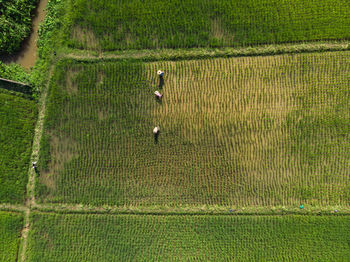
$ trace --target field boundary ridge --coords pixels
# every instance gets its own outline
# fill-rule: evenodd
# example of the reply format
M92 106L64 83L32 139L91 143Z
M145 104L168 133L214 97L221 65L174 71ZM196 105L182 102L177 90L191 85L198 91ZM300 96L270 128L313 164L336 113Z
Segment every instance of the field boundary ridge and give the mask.
M315 207L307 205L301 209L299 206L282 206L260 207L240 207L218 206L205 205L197 206L191 206L187 205L175 207L167 206L153 206L147 207L125 206L120 207L114 206L96 206L77 204L79 205L59 204L36 204L32 206L32 210L51 213L86 214L128 214L151 215L284 215L289 214L312 215L350 215L350 207L336 206Z
M59 57L66 58L71 58L78 61L91 62L98 60L108 61L123 60L137 60L147 62L166 60L174 61L181 60L188 60L227 57L264 56L287 54L312 53L317 52L344 51L350 50L350 41L338 41L334 42L323 42L301 43L270 45L264 45L252 47L235 48L231 47L223 48L203 48L181 49L164 49L128 50L124 51L102 52L71 49L64 49Z
M78 205L62 204L45 204L31 203L30 207L23 205L0 204L0 211L9 212L23 212L34 211L46 213L73 214L89 214L132 215L273 215L277 216L282 215L335 215L339 216L346 215L350 215L350 207L338 206L330 206L316 207L307 205L303 208L295 206L281 206L259 207L240 207L218 206L205 205L199 206L181 206L177 207L163 206L152 206L148 207L124 206L120 207L103 205L104 206L96 206L77 204Z
M0 211L2 211L7 212L5 211L14 212L25 212L28 208L28 207L23 205L9 204L4 203L0 204Z

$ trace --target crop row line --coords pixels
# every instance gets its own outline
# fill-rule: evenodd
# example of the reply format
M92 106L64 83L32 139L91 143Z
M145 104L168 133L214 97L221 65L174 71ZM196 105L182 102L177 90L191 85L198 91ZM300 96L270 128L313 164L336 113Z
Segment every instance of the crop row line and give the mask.
M130 50L124 51L102 52L73 49L64 49L61 55L56 57L71 58L79 61L90 62L102 60L107 61L122 60L127 59L143 61L151 61L168 60L172 61L181 60L202 59L224 57L260 56L264 56L286 54L309 53L317 52L344 51L350 50L350 41L332 41L327 42L292 43L287 44L271 45L264 45L252 47L234 48L230 47L224 48L202 48L180 49L143 50Z

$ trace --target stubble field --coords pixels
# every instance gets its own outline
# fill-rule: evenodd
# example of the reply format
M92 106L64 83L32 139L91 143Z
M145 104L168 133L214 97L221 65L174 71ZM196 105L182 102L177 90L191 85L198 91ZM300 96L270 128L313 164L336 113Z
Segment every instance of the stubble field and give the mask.
M179 206L184 205L259 206L294 206L302 203L317 206L338 205L347 204L350 198L349 177L349 75L349 52L333 52L331 53L288 55L277 56L145 63L125 62L83 63L67 60L61 61L51 82L44 136L42 143L41 171L38 180L39 199L45 202L146 206L159 205ZM160 91L165 95L161 104L154 100L153 92L158 88L157 69L165 70L164 85ZM161 129L158 145L153 142L152 129L158 125Z

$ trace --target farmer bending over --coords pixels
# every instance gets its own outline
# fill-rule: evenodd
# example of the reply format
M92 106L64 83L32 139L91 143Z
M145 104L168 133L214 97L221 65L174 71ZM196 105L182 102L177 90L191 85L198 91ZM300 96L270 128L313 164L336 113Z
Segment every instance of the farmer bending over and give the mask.
M155 96L156 99L161 100L163 95L158 92L160 91L156 91L154 92Z

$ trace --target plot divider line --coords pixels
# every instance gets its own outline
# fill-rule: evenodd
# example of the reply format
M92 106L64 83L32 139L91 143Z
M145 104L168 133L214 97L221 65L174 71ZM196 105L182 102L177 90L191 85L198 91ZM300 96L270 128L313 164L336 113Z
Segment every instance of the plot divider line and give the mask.
M40 143L43 131L43 124L45 116L46 104L47 95L48 89L48 83L47 85L41 96L40 101L40 108L38 116L37 124L35 128L35 133L33 142L32 151L31 161L33 162L37 162L39 157ZM35 182L36 172L34 168L30 167L29 170L29 175L27 187L27 197L26 206L30 208L31 206L35 205ZM50 78L52 73L53 72L50 72Z
M241 47L237 48L229 47L212 49L214 48L195 48L190 50L178 49L171 49L151 50L147 49L141 50L132 50L122 51L116 50L112 52L99 52L86 50L82 51L77 49L70 49L60 56L62 58L68 58L85 61L111 61L127 59L131 59L143 61L182 60L189 60L198 59L239 57L254 56L265 56L289 54L322 52L341 51L350 51L350 41L343 40L345 41L312 42L304 43L295 43L272 45L266 45L250 47Z
M30 226L30 208L27 208L24 213L24 226L21 232L21 242L20 246L19 253L17 256L19 260L20 261L22 262L26 260L26 252L28 244L28 237Z
M0 204L0 211L6 211L21 212L25 212L28 208L27 206L23 205L6 204Z
M258 209L252 208L234 209L234 213L231 212L229 207L215 211L208 206L209 209L193 208L193 210L177 208L164 210L155 210L151 208L130 209L126 207L100 206L83 206L78 204L74 205L60 204L41 204L35 203L28 208L27 206L20 206L4 204L0 204L0 211L24 212L32 211L46 213L69 214L79 214L116 215L190 215L213 215L217 216L221 215L225 216L228 215L232 216L237 215L277 216L292 215L314 215L329 216L334 215L333 210L337 208L337 212L342 211L336 215L339 216L350 216L350 208L342 207L324 207L316 209L306 210L299 210L299 208L288 209L277 207L265 207Z

